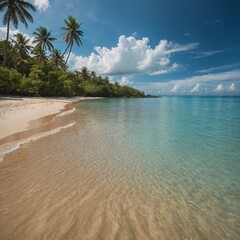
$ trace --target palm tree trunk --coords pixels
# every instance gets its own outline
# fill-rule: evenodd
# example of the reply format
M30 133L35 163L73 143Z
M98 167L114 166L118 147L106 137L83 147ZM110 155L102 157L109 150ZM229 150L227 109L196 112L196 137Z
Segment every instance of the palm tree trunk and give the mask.
M6 66L8 53L8 43L9 37L10 23L10 19L8 16L7 29L7 34L6 39L4 45L4 57L2 65L5 66Z
M62 55L62 58L64 56L68 49L70 45L69 44Z
M67 63L68 59L69 59L70 55L73 45L71 45L68 56L65 63Z
M41 63L45 62L44 61L43 59L45 48L45 42L42 47L41 54Z

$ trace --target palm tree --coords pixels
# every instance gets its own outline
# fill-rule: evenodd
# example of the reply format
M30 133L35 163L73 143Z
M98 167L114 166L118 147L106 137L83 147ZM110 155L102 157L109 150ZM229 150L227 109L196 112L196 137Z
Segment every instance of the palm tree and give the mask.
M89 71L87 67L82 67L80 71L80 77L85 81L89 79L90 75Z
M4 53L3 66L5 66L7 61L8 51L9 34L10 26L10 21L14 25L15 29L16 27L17 29L19 20L24 24L27 29L28 26L27 21L33 22L33 19L31 15L27 10L31 10L35 12L36 8L31 4L23 0L0 0L0 12L5 11L3 18L3 25L7 25L7 34L5 43L4 48Z
M40 47L42 46L35 46L32 52L33 56L33 59L40 63L46 62L48 60L47 56L46 51L45 51Z
M67 32L64 36L63 40L64 39L65 40L67 47L63 54L64 55L67 51L69 48L69 51L66 61L66 64L68 60L74 44L75 41L78 46L82 45L81 37L83 36L84 32L80 30L79 29L81 25L81 23L78 23L77 19L71 16L69 16L67 20L66 18L64 21L66 25L65 27L62 27L63 30Z
M67 68L66 64L63 58L63 55L62 55L60 50L56 49L53 49L52 53L51 54L51 58L50 60L54 63L55 67L60 69L62 70L66 70Z
M27 73L27 71L31 68L29 67L30 61L29 54L32 49L32 47L30 44L30 39L20 33L18 33L14 35L15 39L16 40L12 39L13 45L14 43L13 49L16 53L15 52L14 60L16 63L17 68L22 74ZM9 55L11 55L11 51L10 50Z
M90 74L91 79L92 78L96 77L96 72L95 71L91 71Z
M21 59L25 59L29 56L29 52L32 50L32 46L28 44L30 44L30 39L25 37L22 33L18 33L13 36L17 39L16 40L12 40L14 44L14 47L19 54Z
M35 35L35 40L34 38L33 43L36 43L36 47L39 47L43 50L40 52L44 53L47 50L52 51L54 48L52 43L51 42L57 39L52 37L51 36L51 31L49 31L44 27L39 27L36 32L33 32L33 35Z

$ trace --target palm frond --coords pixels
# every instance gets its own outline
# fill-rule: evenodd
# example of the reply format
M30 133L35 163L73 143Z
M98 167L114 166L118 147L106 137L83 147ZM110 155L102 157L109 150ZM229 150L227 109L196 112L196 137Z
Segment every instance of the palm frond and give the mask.
M32 10L34 12L36 12L36 8L31 4L27 2L18 0L18 4L24 8Z
M0 3L0 11L4 11L4 9L8 7L8 2L2 2L4 3Z
M19 8L26 19L32 23L33 23L33 18L29 12L21 6L19 6Z

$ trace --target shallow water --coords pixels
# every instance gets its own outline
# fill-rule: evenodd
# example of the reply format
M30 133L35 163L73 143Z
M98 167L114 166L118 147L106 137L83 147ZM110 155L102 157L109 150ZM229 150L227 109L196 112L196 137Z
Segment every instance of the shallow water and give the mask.
M240 231L240 98L216 97L165 97L157 99L108 99L84 101L75 104L76 111L64 116L66 122L76 120L75 125L56 134L23 145L16 151L7 155L0 165L0 239L202 239L239 239Z

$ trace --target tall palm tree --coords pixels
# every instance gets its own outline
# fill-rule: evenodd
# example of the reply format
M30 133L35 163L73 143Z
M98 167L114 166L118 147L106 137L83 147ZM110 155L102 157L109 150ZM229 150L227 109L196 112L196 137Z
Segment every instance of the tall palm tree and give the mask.
M51 36L51 31L49 31L44 27L39 27L36 32L33 32L33 35L35 35L35 40L34 38L33 43L36 43L36 47L40 47L42 49L42 53L43 53L47 50L52 51L54 48L53 44L51 42L57 39L52 37Z
M4 53L3 66L5 66L7 61L8 51L9 34L10 26L10 21L14 26L16 29L18 26L19 20L24 24L27 29L28 25L27 21L33 22L33 18L29 12L27 11L29 10L36 11L36 8L31 4L23 0L0 0L0 12L5 11L3 18L3 25L7 25L7 34L4 49Z
M14 47L19 54L19 55L21 59L25 59L29 56L29 52L32 50L32 46L28 44L30 44L30 39L25 37L22 33L18 33L13 36L17 39L13 40L12 40L14 44Z
M51 54L51 58L50 60L54 63L55 67L60 69L62 70L66 70L67 68L66 64L63 58L63 55L62 55L60 50L56 49L53 49L52 53Z
M66 64L68 60L74 44L75 41L78 46L82 45L81 37L83 36L84 32L80 30L79 29L81 25L81 23L78 23L77 19L71 16L69 16L67 20L66 18L64 21L66 25L67 26L62 27L63 30L67 32L64 36L63 40L64 39L65 40L67 47L63 54L64 55L67 51L69 48L69 51L66 61Z

